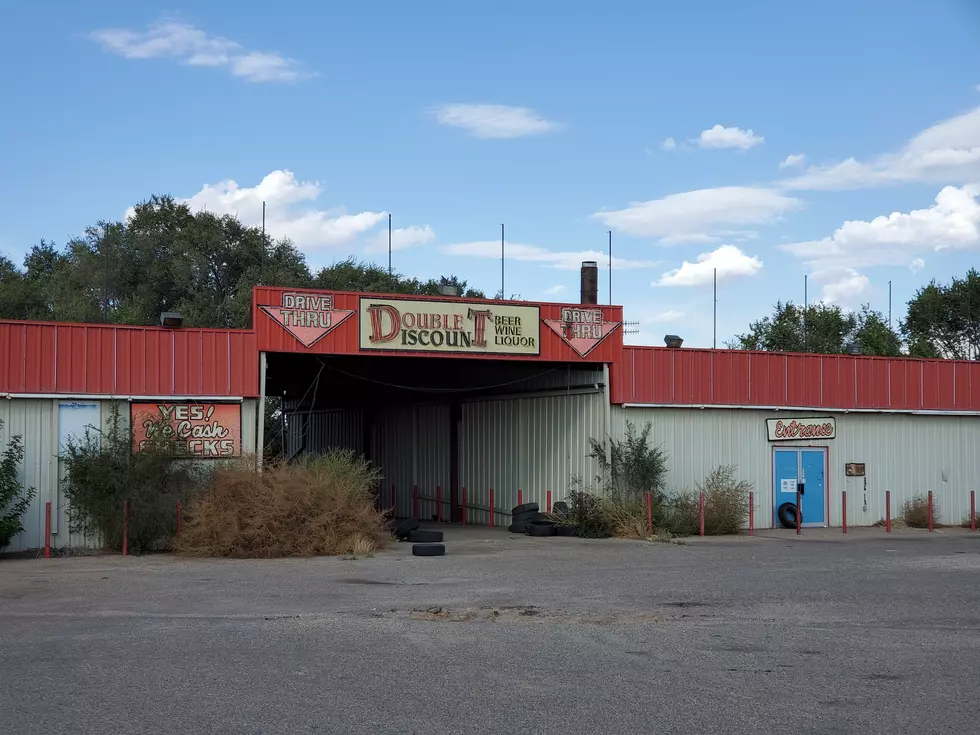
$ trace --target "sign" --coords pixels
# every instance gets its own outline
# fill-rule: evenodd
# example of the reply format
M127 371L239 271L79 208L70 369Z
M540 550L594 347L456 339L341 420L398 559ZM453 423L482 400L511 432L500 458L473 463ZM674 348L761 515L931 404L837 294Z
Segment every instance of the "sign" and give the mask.
M836 423L834 417L824 418L772 419L766 419L768 437L769 441L780 441L818 439L833 439L836 435Z
M845 476L850 477L861 477L865 476L865 463L845 463Z
M538 355L540 351L540 320L538 307L420 300L396 300L361 297L359 304L359 346L361 350L379 350L471 354Z
M780 487L782 493L792 494L796 493L798 488L797 481L791 478L785 478L781 480Z
M307 348L311 347L353 315L354 310L339 310L334 308L334 296L330 294L306 293L296 293L284 292L279 306L260 305L259 308L302 344Z
M241 455L241 404L201 403L133 403L131 409L134 454L141 451L154 440L175 442L179 454L190 457L211 458L235 457Z
M580 357L585 357L621 324L617 322L608 322L604 320L604 311L599 308L575 307L562 307L560 320L545 320L545 324L557 334L578 353Z

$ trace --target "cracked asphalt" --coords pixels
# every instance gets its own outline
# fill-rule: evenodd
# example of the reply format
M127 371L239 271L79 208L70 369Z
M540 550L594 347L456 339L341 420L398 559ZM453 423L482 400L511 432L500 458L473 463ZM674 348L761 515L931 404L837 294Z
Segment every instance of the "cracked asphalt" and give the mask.
M0 560L0 722L9 733L181 733L287 734L334 733L819 733L966 733L980 730L980 534L801 540L789 534L677 544L525 538L486 529L448 529L445 558L415 558L404 545L366 559L202 560L167 556Z

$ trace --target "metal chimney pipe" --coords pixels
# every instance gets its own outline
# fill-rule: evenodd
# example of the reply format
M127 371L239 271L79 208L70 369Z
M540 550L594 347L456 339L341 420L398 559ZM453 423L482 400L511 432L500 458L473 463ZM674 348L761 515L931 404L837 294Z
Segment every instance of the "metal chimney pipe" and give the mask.
M581 303L595 305L598 303L598 265L596 261L583 261L581 267Z

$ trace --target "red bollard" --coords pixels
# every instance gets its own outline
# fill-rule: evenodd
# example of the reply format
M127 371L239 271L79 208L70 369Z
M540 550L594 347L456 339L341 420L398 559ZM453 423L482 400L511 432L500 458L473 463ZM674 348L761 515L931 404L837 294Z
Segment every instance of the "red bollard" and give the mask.
M492 486L489 490L489 526L494 528L495 514L494 489L493 490Z
M796 534L801 536L801 522L802 516L801 499L801 495L798 489L796 495Z
M546 494L546 508L548 513L551 513L552 507L552 491L547 489Z
M442 507L441 486L437 484L436 489L436 494L435 496L437 521L441 523L443 520L442 511Z
M413 514L412 518L418 521L419 517L419 491L417 485L413 485Z
M971 531L976 531L976 522L975 499L975 491L971 490L970 495L970 527Z
M123 516L123 525L122 552L123 556L128 555L128 521L130 505L130 500L124 501Z
M462 511L461 515L462 521L462 525L465 526L467 522L467 497L466 488L464 485L462 488Z
M517 505L519 506L523 504L523 499L522 490L519 488L517 492Z
M705 496L703 492L701 492L699 498L699 505L700 527L700 536L705 536Z
M928 493L928 531L933 533L933 491L929 490Z
M180 538L182 531L182 504L180 500L176 500L176 533L178 538Z
M886 490L886 533L891 533L891 525L890 502L890 491Z
M847 502L846 491L842 491L842 517L843 521L842 526L842 533L845 534L847 533Z
M51 558L50 544L52 520L51 513L52 505L50 501L45 503L45 537L44 558Z
M648 536L653 536L652 513L652 494L648 492L646 495L647 525Z
M749 535L754 537L754 492L750 491L749 494Z

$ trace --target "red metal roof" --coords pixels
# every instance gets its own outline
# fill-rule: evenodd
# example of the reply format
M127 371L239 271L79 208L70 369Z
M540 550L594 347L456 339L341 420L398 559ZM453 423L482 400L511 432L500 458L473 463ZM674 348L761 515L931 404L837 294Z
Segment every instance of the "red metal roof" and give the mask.
M838 355L816 355L722 350L678 349L626 346L623 352L623 360L611 368L613 402L661 405L713 405L802 407L840 410L865 409L908 411L980 411L980 362Z
M165 329L161 328L6 321L0 321L0 393L136 396L211 396L252 397L258 395L258 370L255 332L240 330Z

